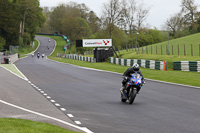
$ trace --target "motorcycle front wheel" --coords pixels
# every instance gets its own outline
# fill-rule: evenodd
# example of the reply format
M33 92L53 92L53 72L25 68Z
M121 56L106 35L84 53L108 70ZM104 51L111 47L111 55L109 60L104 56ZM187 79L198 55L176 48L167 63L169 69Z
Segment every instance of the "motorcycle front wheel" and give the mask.
M129 92L129 104L132 104L134 101L136 97L137 93L136 89L132 88L131 88Z

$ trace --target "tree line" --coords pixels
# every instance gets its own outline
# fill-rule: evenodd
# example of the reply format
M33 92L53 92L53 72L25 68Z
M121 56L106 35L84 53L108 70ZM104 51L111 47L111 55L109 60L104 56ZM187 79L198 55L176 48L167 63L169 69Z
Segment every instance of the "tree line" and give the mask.
M100 17L98 16L84 4L78 4L74 2L70 2L65 4L61 4L58 6L51 9L47 7L43 7L45 13L47 17L47 20L43 28L39 28L39 32L48 33L59 32L65 35L72 41L85 38L97 39L100 38L112 38L116 48L120 49L125 48L132 45L136 43L136 38L138 38L138 44L142 45L146 45L163 41L163 33L155 28L151 29L147 27L145 27L144 22L148 15L149 9L145 7L143 3L138 3L134 0L110 0L103 4L102 13Z
M46 17L42 11L43 11L43 9L39 7L39 0L0 0L0 50L7 49L8 49L10 45L23 47L30 44L33 40L37 31L37 27L42 25L45 21Z
M160 42L170 39L179 37L195 33L200 32L200 13L197 5L194 0L181 0L180 7L181 5L181 11L175 14L166 20L163 30L159 30L155 27L152 29L149 25L144 23L149 14L150 8L146 7L144 3L133 0L109 0L104 3L102 9L102 14L98 16L84 4L78 4L74 2L70 2L65 4L61 4L54 8L42 7L44 8L39 7L39 0L0 0L0 49L7 49L11 45L24 46L28 44L29 45L34 38L36 32L49 33L53 33L58 32L67 36L70 42L80 39L89 38L93 39L104 38L113 38L113 43L117 49L122 49L126 48L143 46Z
M171 36L175 38L181 37L187 35L196 33L200 32L200 11L198 9L198 4L195 3L195 0L181 0L180 7L181 5L181 10L177 13L176 13L167 19L165 23L164 28L169 31L170 35Z

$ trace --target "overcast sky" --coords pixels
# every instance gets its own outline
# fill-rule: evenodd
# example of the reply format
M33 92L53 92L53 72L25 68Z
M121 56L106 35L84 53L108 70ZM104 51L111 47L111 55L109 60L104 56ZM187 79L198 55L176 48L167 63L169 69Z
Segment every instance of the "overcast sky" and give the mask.
M180 8L181 0L143 0L145 7L150 9L149 12L149 14L145 22L146 25L147 23L152 27L150 28L156 27L160 30L162 26L166 20L168 18L172 15L179 12L180 10ZM44 6L53 7L57 6L62 3L67 3L71 1L78 3L85 3L85 5L95 12L97 15L98 16L102 15L102 13L103 3L107 3L105 2L110 0L40 0L40 6L42 7ZM195 4L196 2L199 6L200 4L200 0L195 0ZM139 0L135 0L138 2L136 3L140 3L143 1Z

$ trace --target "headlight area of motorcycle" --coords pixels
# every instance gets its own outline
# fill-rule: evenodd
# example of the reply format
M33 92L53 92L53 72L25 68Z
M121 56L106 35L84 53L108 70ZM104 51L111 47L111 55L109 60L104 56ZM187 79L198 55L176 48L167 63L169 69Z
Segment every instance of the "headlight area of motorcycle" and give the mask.
M143 81L139 80L137 81L140 83Z

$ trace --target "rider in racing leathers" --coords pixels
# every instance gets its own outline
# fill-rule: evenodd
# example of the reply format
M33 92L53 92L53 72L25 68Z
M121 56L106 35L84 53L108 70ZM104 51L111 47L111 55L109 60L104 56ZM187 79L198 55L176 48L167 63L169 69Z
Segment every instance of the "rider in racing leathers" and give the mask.
M136 62L135 65L134 63L132 67L127 69L124 73L124 75L123 73L124 78L122 82L122 89L121 87L120 91L123 95L123 91L126 87L126 84L130 78L132 76L130 75L136 72L139 73L142 77L143 85L145 83L143 75L139 68L139 66ZM142 87L138 87L137 90L138 95L139 93L139 92L141 88Z

